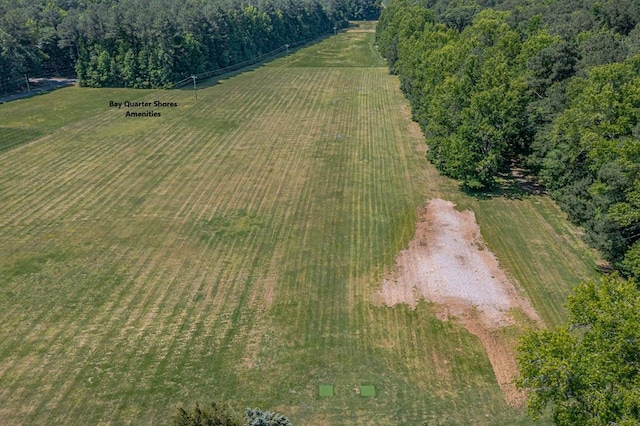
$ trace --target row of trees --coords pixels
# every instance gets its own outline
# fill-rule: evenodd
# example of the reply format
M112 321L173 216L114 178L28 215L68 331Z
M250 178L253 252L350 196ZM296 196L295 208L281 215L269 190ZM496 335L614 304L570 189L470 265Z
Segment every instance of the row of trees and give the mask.
M335 8L333 12L314 0L303 0L275 6L269 3L244 4L234 3L226 5L219 2L180 4L170 0L124 0L110 5L103 3L92 5L77 17L77 27L82 28L82 23L100 21L103 25L83 30L79 35L77 43L78 55L76 69L80 84L91 86L161 87L191 75L239 63L290 43L314 37L332 30L334 25L342 26L346 23Z
M467 188L477 189L490 185L498 173L508 167L511 161L523 152L530 142L531 134L526 121L522 119L526 107L527 87L525 70L529 61L542 49L553 43L554 38L542 30L524 40L507 22L507 14L489 9L477 14L472 24L460 31L439 21L437 14L418 6L408 7L399 1L392 3L388 10L395 13L384 14L381 21L378 44L401 79L402 88L412 103L414 117L421 125L429 140L429 158L443 173L461 180Z
M76 74L81 85L90 86L162 87L191 75L240 63L284 46L313 38L346 25L348 19L368 19L377 17L380 6L379 0L190 0L182 3L168 0L0 0L0 91L7 91L24 82L24 75Z
M588 240L605 254L625 275L640 278L640 86L640 8L632 1L601 2L558 0L541 4L517 0L501 3L494 9L485 9L481 3L427 2L428 8L411 0L392 0L381 16L377 31L377 42L392 71L399 75L402 88L412 105L414 118L421 126L429 142L428 157L442 173L460 180L468 190L489 188L515 164L532 169L573 221L585 228Z

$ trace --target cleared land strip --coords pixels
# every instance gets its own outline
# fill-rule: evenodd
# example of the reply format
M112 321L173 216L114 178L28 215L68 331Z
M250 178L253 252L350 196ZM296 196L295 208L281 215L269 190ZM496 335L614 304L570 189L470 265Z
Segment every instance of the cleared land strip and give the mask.
M477 200L463 197L452 183L438 176L424 161L424 142L410 120L397 81L372 54L372 32L346 33L200 91L196 103L192 91L150 92L143 99L179 102L179 108L164 111L161 119L125 119L123 111L105 110L90 118L66 122L60 130L0 155L0 423L160 423L165 422L176 405L227 399L239 410L251 406L282 411L299 424L370 424L372 412L381 423L419 423L426 419L444 419L448 424L525 423L523 411L507 407L481 342L456 323L437 320L433 307L420 301L415 308L374 306L372 298L397 255L413 238L416 209L430 197L451 198L462 208L474 208L486 243L521 281L538 310L551 291L567 292L562 280L582 262L575 240L558 266L549 258L520 269L530 251L568 233L562 221L549 220L555 233L540 233L535 241L525 241L528 230L500 233L503 222L525 223L532 216L536 227L545 225L544 214L554 215L544 199L536 217L534 200ZM141 96L139 91L95 91L102 105ZM366 398L355 392L363 384L376 385L376 397ZM318 385L334 384L336 396L319 398ZM521 279L519 270L540 273L540 282ZM562 315L556 299L543 315Z

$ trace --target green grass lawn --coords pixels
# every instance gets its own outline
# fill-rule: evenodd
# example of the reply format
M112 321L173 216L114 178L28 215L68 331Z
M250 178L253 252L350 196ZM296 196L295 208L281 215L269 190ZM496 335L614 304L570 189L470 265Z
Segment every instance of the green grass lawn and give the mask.
M50 93L37 95L35 97L13 101L5 105L0 105L0 153L61 130L66 126L95 116L108 110L109 102L104 99L120 99L135 100L149 95L150 91L125 89L110 89L68 88L64 90L57 90Z
M373 48L372 26L364 25L199 91L197 102L191 90L151 91L70 88L0 106L1 131L13 135L0 157L0 424L168 423L176 406L221 399L241 411L246 405L285 413L297 424L416 424L437 418L447 424L530 424L523 411L506 406L480 341L458 325L437 320L428 305L383 307L371 303L385 272L413 236L416 208L437 195L474 210L487 243L550 325L564 318L563 298L577 280L593 276L593 257L547 197L471 199L458 191L456 184L439 176L424 159L424 141L411 121L396 77L390 76ZM123 110L108 108L109 102L129 100L178 102L155 118L125 118ZM319 397L319 386L333 384L334 397ZM375 397L362 397L360 385L374 385Z

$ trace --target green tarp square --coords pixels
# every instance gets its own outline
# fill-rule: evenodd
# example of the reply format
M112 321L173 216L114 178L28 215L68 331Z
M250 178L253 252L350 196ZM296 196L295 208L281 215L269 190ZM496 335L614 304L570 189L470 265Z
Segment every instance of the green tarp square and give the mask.
M375 390L375 386L371 385L361 385L360 388L360 395L364 397L370 397L375 396L376 392Z
M334 396L334 386L332 385L320 385L319 388L319 396L321 397Z

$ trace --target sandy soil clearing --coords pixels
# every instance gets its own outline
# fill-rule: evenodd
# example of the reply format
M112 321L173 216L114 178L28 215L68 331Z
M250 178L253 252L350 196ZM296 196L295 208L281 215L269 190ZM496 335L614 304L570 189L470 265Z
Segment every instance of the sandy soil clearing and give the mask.
M524 397L512 383L512 378L518 373L512 345L500 338L499 328L516 323L511 314L515 310L521 311L540 324L540 319L531 305L518 291L500 267L496 258L486 247L472 211L457 212L452 202L435 198L418 211L419 217L414 238L407 249L400 252L396 260L396 268L383 281L381 290L376 294L379 302L389 306L404 302L414 308L420 297L435 304L438 317L444 320L456 320L480 339L486 351L506 400L512 407L524 404Z

